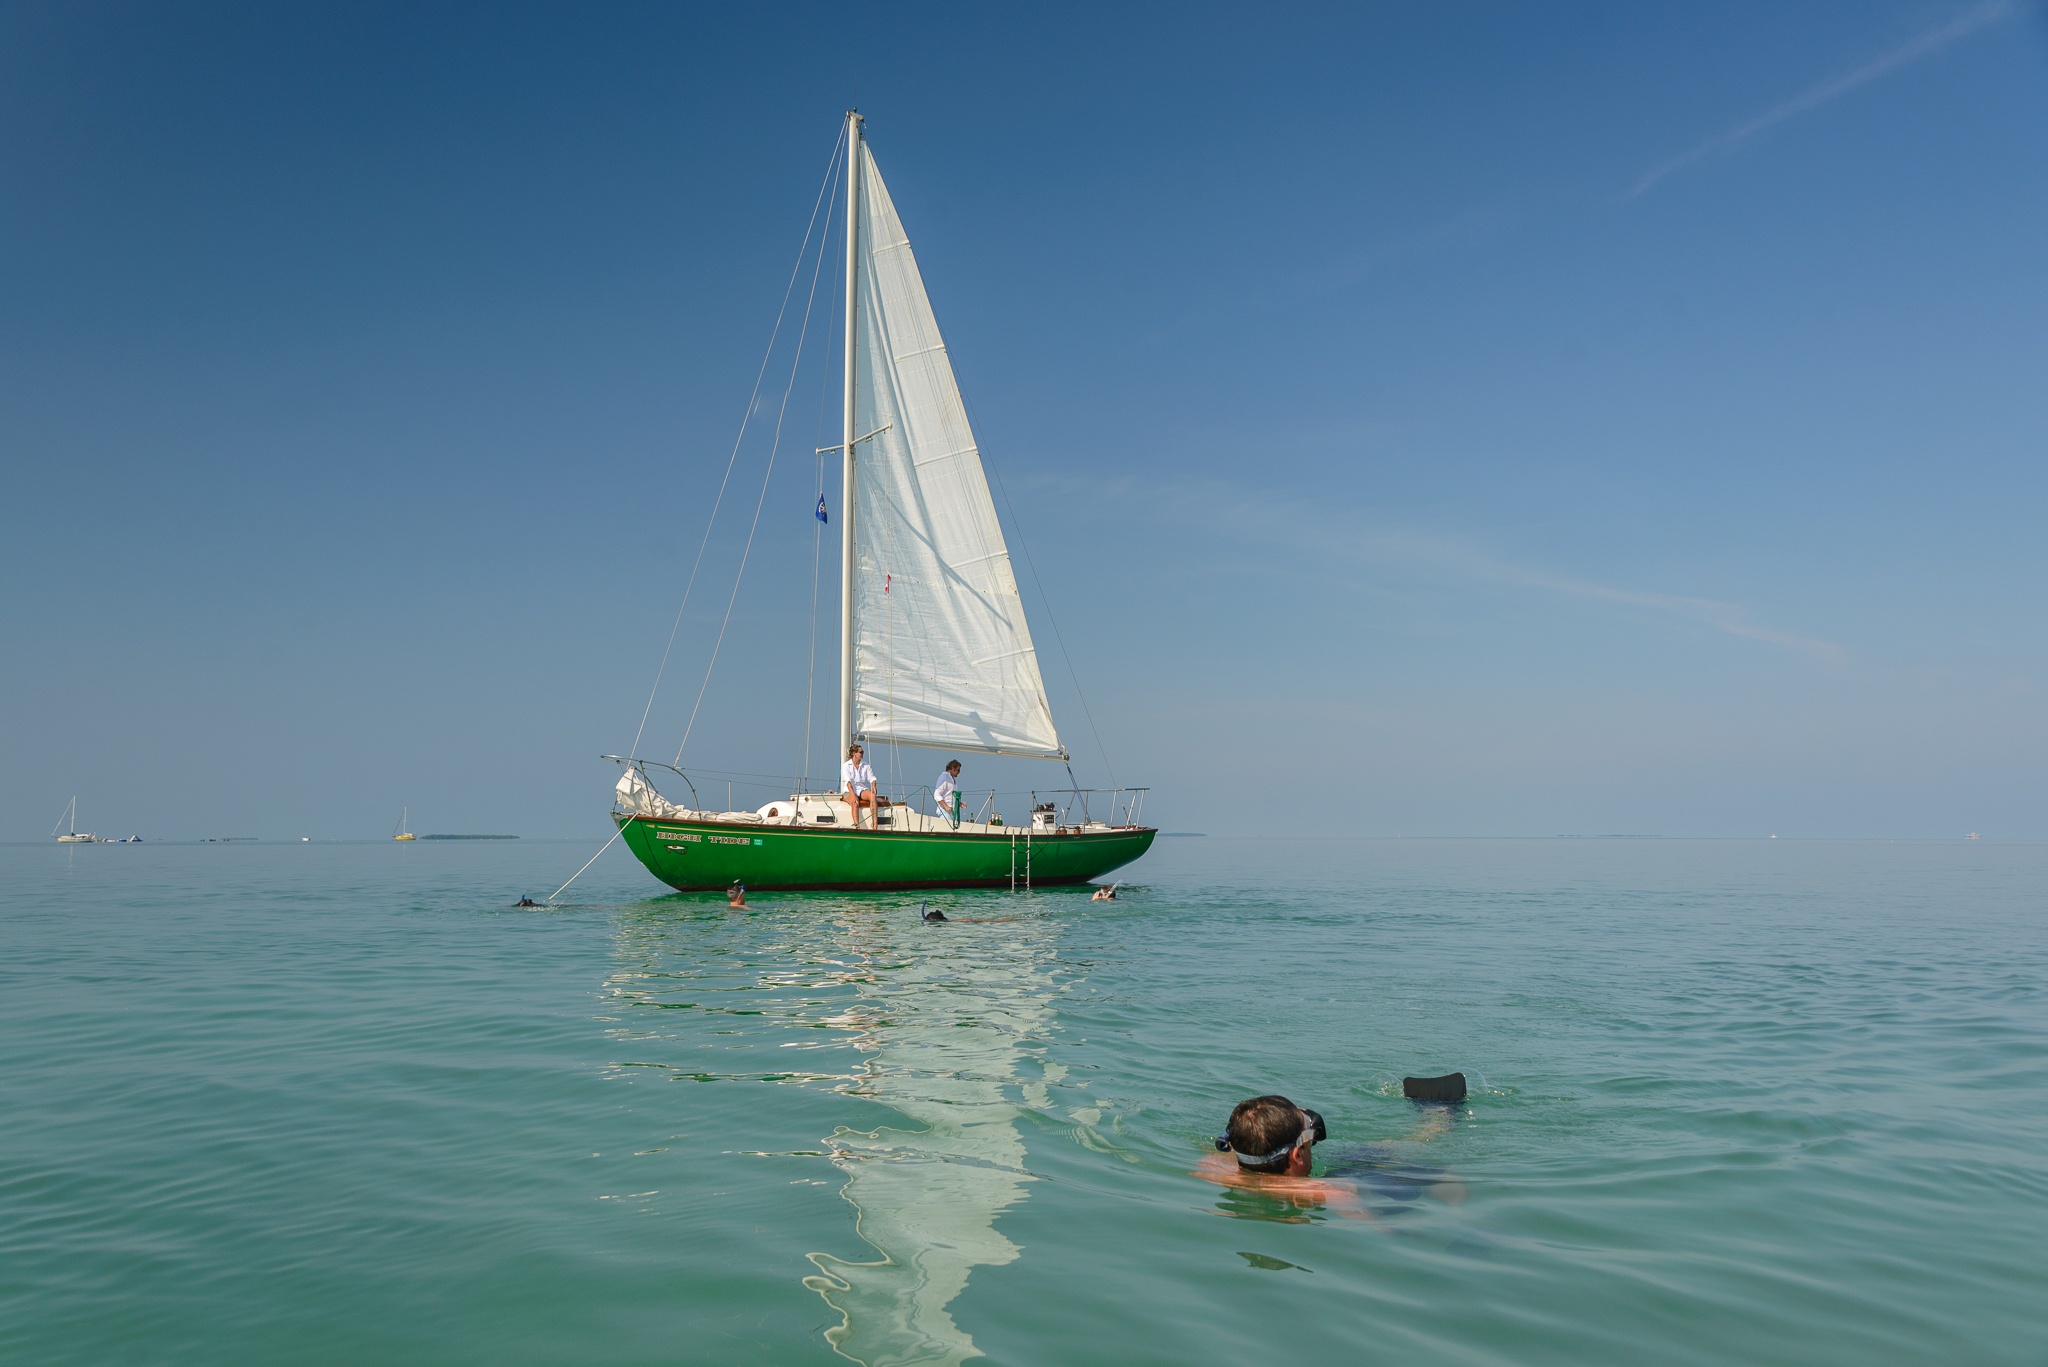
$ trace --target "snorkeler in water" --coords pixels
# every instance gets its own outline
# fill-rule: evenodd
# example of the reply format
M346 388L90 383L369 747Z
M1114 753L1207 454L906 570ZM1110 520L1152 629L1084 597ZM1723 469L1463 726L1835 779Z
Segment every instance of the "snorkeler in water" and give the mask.
M1283 1095L1266 1095L1242 1101L1232 1111L1225 1133L1214 1140L1218 1152L1204 1157L1193 1175L1219 1185L1262 1194L1299 1207L1321 1207L1350 1218L1371 1219L1360 1190L1361 1180L1379 1195L1409 1201L1426 1191L1454 1205L1464 1199L1463 1184L1438 1171L1395 1162L1375 1151L1353 1157L1319 1179L1313 1175L1313 1146L1328 1139L1327 1125L1320 1113L1298 1106ZM1418 1143L1435 1138L1450 1126L1449 1106L1433 1104L1409 1139ZM1463 1078L1458 1077L1457 1097L1463 1098Z
M928 902L921 905L920 914L921 921L927 924L993 924L1024 919L1016 916L977 917L949 917L940 909L930 907Z
M1312 1178L1313 1144L1327 1137L1327 1127L1318 1113L1298 1106L1283 1095L1264 1095L1241 1102L1231 1112L1226 1132L1215 1140L1218 1152L1204 1157L1193 1175L1216 1184L1264 1194L1298 1206L1325 1207L1352 1218L1370 1219L1354 1183Z
M743 910L747 909L745 885L741 882L736 881L728 888L728 905L729 909Z

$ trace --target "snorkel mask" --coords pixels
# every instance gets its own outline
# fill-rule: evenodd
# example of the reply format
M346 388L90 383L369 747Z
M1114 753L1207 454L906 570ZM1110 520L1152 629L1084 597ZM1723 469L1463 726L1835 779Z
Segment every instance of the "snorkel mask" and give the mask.
M1300 1134L1286 1145L1264 1155L1252 1155L1236 1152L1228 1134L1216 1135L1213 1141L1218 1152L1234 1152L1238 1165L1242 1168L1257 1171L1271 1171L1285 1166L1296 1149L1307 1147L1327 1139L1327 1127L1321 1114L1309 1108L1297 1108L1303 1122Z

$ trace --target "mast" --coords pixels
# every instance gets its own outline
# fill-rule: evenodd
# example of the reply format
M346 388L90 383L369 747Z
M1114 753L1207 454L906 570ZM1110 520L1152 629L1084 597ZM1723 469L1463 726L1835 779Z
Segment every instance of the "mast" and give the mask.
M862 175L862 116L855 110L847 110L847 172L843 404L841 632L839 760L843 760L853 740L854 712L854 610L855 542L854 538L856 407L856 304L859 195Z

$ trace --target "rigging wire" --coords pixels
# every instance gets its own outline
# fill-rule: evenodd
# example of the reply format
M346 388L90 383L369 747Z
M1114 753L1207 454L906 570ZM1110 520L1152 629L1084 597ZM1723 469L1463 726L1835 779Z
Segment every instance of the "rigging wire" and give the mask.
M802 261L808 253L812 233L816 226L819 207L825 203L828 191L836 181L839 165L846 141L843 132L835 145L796 260L780 304L769 342L760 365L710 514L675 618L632 744L627 751L628 755L636 753L669 659L712 533L715 527L725 493L754 410L765 373L774 351L796 280L800 275ZM621 827L584 865L547 899L550 904L605 853L624 831ZM758 524L759 509L757 505L756 520Z
M802 262L808 252L819 209L835 179L846 139L843 133L835 146L796 261L784 295L731 452L676 616L633 742L626 753L636 753L693 589L732 473L758 398L762 381L772 356Z
M821 573L821 553L824 522L814 518L813 537L813 569L810 602L809 653L807 676L805 720L800 758L799 792L807 789L813 727L818 604ZM817 456L817 493L822 504L824 496L824 455Z
M798 787L799 792L807 791L813 729L822 538L826 522L816 518L813 528L813 572L811 589L805 721ZM829 332L821 379L817 440L816 492L820 509L824 506L826 450L822 440L825 427L832 372L832 350ZM836 211L838 182L836 177L832 186L835 209L829 212L822 241L830 241L831 215ZM836 273L829 302L835 312L840 300L840 285Z
M988 455L985 444L981 450L984 466L995 473L998 489L1001 493L1013 527L1045 609L1047 620L1054 630L1055 638L1067 667L1092 735L1096 743L1112 788L1117 787L1113 770L1080 682L1037 569L1021 524L1009 497L998 466ZM967 403L963 394L963 407Z
M790 397L793 392L808 332L808 324L814 310L816 290L825 256L824 243L821 239L788 381L778 409L771 447L747 540L742 553L727 607L701 684L674 761L678 766L708 689L743 579L779 451L779 445ZM821 201L827 187L821 186Z
M601 856L623 834L623 826L589 860L559 888L545 900L551 905L557 897Z
M1079 679L1033 557L1020 520L1011 501L999 467L990 454L987 444L976 435L977 451L985 470L994 474L997 486L1036 586L1075 690L1112 787L1116 787L1114 772ZM971 431L978 434L982 430L964 386L955 385Z

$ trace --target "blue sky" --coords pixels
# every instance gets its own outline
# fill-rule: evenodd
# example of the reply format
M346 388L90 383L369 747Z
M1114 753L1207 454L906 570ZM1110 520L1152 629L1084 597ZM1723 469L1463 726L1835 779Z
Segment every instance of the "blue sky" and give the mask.
M601 835L614 751L630 743L840 122L857 102L914 244L988 456L999 471L1117 779L1154 786L1152 814L1169 828L1270 833L2048 837L2043 446L2048 400L2048 22L2029 5L1915 3L1118 9L526 7L13 5L0 18L0 838L39 839L75 791L88 827L147 836L382 836L407 804L416 830ZM788 772L801 762L820 372L815 348L800 369L757 540L689 756L710 769ZM672 753L698 688L769 450L753 425L642 748ZM1019 564L1057 714L1084 782L1106 774L1028 570ZM1060 782L1057 768L973 760L970 786Z

